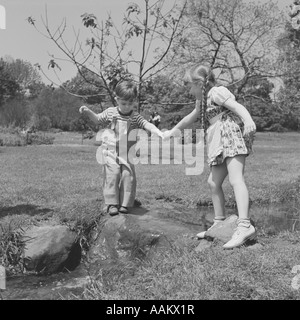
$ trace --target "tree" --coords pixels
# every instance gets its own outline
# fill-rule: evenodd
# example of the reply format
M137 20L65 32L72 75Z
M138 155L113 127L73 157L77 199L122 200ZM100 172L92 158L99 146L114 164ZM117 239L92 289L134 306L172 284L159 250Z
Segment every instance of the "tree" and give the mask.
M181 76L180 70L192 64L202 63L212 67L217 75L220 82L231 88L237 98L243 95L249 81L257 81L263 78L271 78L278 75L275 62L278 52L276 45L276 38L282 28L283 16L271 0L264 4L247 3L242 0L191 0L188 4L187 13L182 21L188 26L176 46L177 60L173 67L173 72L178 74L177 78Z
M53 88L49 86L45 88L34 102L35 106L33 112L34 117L34 121L33 125L38 128L45 123L48 117L49 127L58 128L66 131L70 130L72 122L80 117L79 113L78 111L81 103L80 99L69 94L61 88Z
M20 93L28 97L32 98L36 97L43 86L42 80L40 75L34 66L30 62L19 59L14 60L12 57L6 56L4 60L7 62L7 67L8 71L13 79L17 82L20 88Z
M298 23L294 23L300 18L296 15L291 14L294 13L298 13L293 11L290 15L291 19L285 22L285 29L280 36L277 43L280 53L277 63L277 68L279 68L283 74L281 78L283 85L279 91L277 97L279 106L283 112L280 121L281 125L293 130L299 130L300 128L300 79L300 32Z
M87 104L99 104L103 111L103 105L106 101L106 94L103 88L103 84L100 78L86 68L82 67L75 77L63 84L61 87L67 89L65 90L75 96L82 97Z
M14 60L11 56L6 56L0 60L0 101L2 124L5 125L9 125L24 126L30 117L30 105L29 101L37 97L44 86L38 73L29 62L20 59Z
M1 57L0 62L0 107L2 107L5 103L7 101L12 98L16 97L20 90L20 87L16 80L11 74L9 71L9 66Z
M43 23L47 37L56 44L61 51L76 67L80 75L85 78L81 71L87 69L101 80L101 90L105 91L113 104L115 103L113 91L115 85L118 81L132 76L137 83L139 95L138 100L138 111L140 111L141 103L141 94L143 83L163 69L162 62L170 51L175 38L180 35L185 27L180 23L186 7L187 0L184 0L182 5L178 5L175 0L173 5L169 10L164 0L143 0L143 8L134 3L130 3L124 15L123 23L121 28L117 27L110 14L106 21L98 21L95 15L86 13L81 16L84 26L90 30L90 37L86 40L84 45L78 34L75 35L74 46L68 46L64 36L64 32L67 26L65 19L62 23L55 31L51 31L47 21ZM49 66L54 72L58 65L53 58L50 61ZM39 31L33 18L29 16L28 21L31 24ZM153 60L150 58L150 54L159 47L160 48Z

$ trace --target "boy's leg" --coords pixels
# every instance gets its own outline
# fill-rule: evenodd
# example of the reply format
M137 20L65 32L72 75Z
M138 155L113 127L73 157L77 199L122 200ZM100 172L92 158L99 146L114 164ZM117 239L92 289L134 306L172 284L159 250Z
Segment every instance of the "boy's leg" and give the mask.
M104 200L106 205L119 205L119 193L120 171L120 167L121 166L116 163L111 163L111 162L104 165L103 166L103 192Z
M126 165L121 165L121 171L120 192L120 206L127 207L133 207L136 194L136 178L135 169L134 165L130 164L128 166Z

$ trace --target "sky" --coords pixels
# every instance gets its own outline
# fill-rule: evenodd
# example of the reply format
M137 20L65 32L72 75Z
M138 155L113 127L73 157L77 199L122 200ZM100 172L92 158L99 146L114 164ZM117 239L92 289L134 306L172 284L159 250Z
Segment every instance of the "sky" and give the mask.
M69 43L73 43L74 36L73 27L77 32L79 29L84 32L81 15L85 13L93 13L98 19L98 21L105 20L109 12L114 22L121 24L125 10L130 2L134 2L138 4L142 4L144 0L57 0L0 0L0 57L10 56L14 59L21 59L29 62L33 65L36 63L40 64L51 80L55 83L63 82L70 79L76 75L76 68L67 62L59 61L61 71L57 70L58 79L51 69L48 71L48 63L53 55L57 57L63 57L58 48L48 39L41 34L31 25L27 21L28 17L32 17L35 21L35 23L41 26L41 17L45 17L46 7L49 25L54 28L60 25L63 19L66 18L68 28L65 33L71 38ZM288 5L292 4L292 0L274 0L280 9L287 10ZM3 16L1 13L5 7L5 29L3 29ZM43 81L47 84L52 83L48 79L42 76ZM170 5L175 0L166 0ZM253 0L263 2L267 0Z

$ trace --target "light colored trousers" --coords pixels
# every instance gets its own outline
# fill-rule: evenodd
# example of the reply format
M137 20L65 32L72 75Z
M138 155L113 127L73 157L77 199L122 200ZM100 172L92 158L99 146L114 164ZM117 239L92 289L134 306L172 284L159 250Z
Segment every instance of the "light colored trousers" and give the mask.
M118 205L128 207L133 207L134 202L136 194L136 178L135 169L133 164L120 164L116 162L108 161L103 167L103 193L104 199L106 204Z

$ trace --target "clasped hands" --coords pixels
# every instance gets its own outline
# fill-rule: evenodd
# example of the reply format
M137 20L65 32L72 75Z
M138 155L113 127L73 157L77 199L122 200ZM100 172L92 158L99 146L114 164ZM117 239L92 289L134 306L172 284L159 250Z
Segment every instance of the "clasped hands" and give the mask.
M176 130L174 133L174 130L165 130L167 131L159 132L161 133L157 135L161 138L163 139L161 140L166 140L172 138L170 137L175 137L180 136L180 132L178 129L178 133Z

